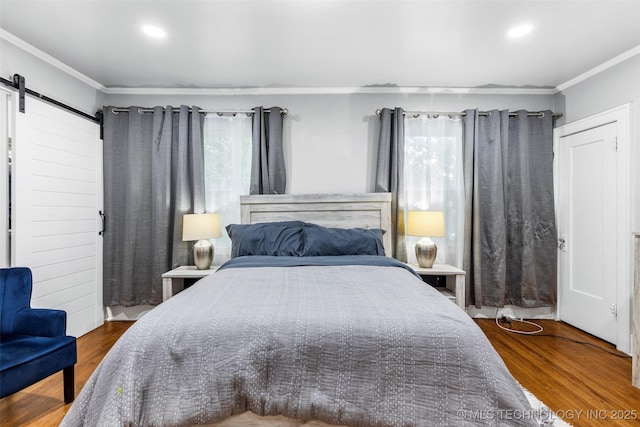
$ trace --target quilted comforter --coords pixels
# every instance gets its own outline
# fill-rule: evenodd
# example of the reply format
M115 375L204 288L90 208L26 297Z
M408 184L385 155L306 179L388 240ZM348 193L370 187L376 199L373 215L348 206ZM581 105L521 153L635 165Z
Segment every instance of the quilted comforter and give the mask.
M380 257L380 262L362 264L363 256L347 262L342 256L339 264L296 261L288 266L274 266L270 262L225 268L203 279L152 310L126 332L99 365L62 422L62 426L175 426L212 423L249 410L259 415L281 415L301 420L319 420L332 425L367 426L536 425L528 416L501 418L500 414L527 414L531 410L524 394L480 329L460 308L390 258Z

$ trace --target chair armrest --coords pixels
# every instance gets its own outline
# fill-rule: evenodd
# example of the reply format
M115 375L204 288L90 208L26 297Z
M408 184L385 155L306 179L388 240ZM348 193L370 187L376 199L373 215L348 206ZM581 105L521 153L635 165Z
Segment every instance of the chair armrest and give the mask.
M66 334L66 312L61 310L47 309L38 309L28 308L19 311L15 316L13 328L13 333L36 336L44 336L48 337L63 336Z

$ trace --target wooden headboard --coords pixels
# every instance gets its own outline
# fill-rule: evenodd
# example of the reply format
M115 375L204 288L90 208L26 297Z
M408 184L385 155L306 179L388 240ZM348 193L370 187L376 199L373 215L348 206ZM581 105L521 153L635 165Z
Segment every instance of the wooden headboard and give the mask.
M342 228L379 228L385 231L383 238L383 244L387 255L391 256L391 219L390 215L391 199L391 193L364 193L360 194L312 194L290 195L256 195L240 197L241 213L241 223L246 224L268 222L298 220L329 227Z

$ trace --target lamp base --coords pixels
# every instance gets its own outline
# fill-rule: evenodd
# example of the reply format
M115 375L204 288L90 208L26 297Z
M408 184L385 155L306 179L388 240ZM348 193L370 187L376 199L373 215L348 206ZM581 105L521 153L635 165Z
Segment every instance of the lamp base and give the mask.
M212 262L214 253L214 249L212 243L207 240L199 240L194 244L193 249L193 253L195 265L198 270L202 270L209 269Z
M417 242L415 246L416 257L418 262L418 265L423 268L432 268L434 264L436 258L437 252L437 247L434 241L429 237L424 237Z

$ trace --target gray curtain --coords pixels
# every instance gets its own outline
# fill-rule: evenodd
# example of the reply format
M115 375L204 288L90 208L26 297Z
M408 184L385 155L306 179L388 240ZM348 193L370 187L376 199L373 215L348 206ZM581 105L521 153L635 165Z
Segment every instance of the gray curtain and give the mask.
M392 230L385 230L392 233L392 247L394 252L390 255L401 261L406 262L407 258L405 239L405 219L404 172L404 110L400 108L391 109L383 108L380 114L380 127L375 187L375 192L390 192L392 196L391 219Z
M480 116L477 110L467 110L464 120L465 228L465 245L464 268L467 273L467 301L478 306L500 307L509 304L525 307L552 306L556 301L556 233L553 184L552 113L545 110L544 117L528 116L526 111L517 111L517 117L509 117L509 111L492 110L488 116Z
M286 187L286 173L283 148L283 126L282 109L278 107L270 107L268 113L262 106L254 108L253 120L252 155L250 189L250 194L284 194Z
M205 210L202 129L202 122L198 108L179 107L154 107L152 113L140 113L138 107L130 107L128 112L114 112L112 107L104 107L104 202L106 218L106 231L104 235L104 304L108 306L118 305L127 306L146 304L156 305L162 302L162 287L161 274L178 265L192 265L190 243L182 241L182 215L186 213L201 213Z

